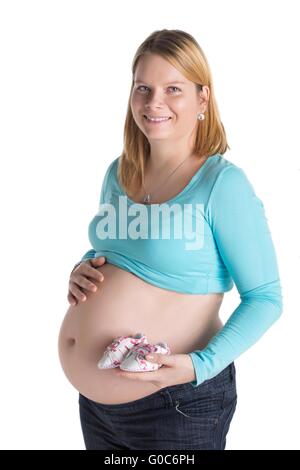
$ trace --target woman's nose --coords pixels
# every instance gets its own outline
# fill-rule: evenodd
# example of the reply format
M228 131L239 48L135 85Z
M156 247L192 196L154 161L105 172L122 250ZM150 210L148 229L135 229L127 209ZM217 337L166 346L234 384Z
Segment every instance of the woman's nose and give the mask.
M164 100L161 92L157 91L156 92L152 91L152 93L148 93L150 94L146 97L146 106L155 106L163 104Z

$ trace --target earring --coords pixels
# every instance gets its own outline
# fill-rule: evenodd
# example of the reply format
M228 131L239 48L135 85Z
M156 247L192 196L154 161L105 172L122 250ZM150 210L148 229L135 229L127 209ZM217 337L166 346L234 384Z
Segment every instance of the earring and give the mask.
M198 119L200 120L204 120L205 119L205 115L203 113L199 113L197 116Z

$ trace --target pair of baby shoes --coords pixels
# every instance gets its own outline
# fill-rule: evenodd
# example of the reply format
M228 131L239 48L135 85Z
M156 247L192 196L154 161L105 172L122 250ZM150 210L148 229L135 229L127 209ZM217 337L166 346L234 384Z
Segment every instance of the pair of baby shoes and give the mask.
M97 365L99 369L108 369L118 367L123 370L127 371L136 372L150 371L157 370L161 365L147 361L144 357L151 353L159 353L169 355L171 352L169 346L164 342L160 342L154 345L149 343L146 337L143 333L138 333L134 336L121 336L117 338L106 348L102 357L99 361Z

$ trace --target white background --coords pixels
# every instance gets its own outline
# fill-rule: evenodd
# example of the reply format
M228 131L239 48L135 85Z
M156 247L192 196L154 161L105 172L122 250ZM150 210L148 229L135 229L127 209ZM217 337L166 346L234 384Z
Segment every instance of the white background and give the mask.
M90 247L87 226L97 210L102 180L108 164L122 152L123 130L131 79L131 63L137 47L152 31L164 28L185 30L194 36L206 54L212 71L217 102L231 149L224 156L244 169L264 204L278 258L283 290L284 310L280 319L254 346L235 361L237 372L238 404L227 439L227 449L300 449L299 426L299 261L299 194L300 172L299 149L299 18L297 1L200 1L109 1L9 1L0 2L0 27L1 223L1 356L0 445L2 449L84 449L78 411L78 394L63 374L57 354L57 339L60 326L68 307L67 294L69 274L73 266ZM222 320L226 320L240 301L235 288L226 294L221 310Z

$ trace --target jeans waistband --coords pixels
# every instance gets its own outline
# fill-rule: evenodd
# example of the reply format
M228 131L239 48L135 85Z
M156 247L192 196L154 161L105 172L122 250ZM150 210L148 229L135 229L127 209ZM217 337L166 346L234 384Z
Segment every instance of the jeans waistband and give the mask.
M235 381L236 373L234 362L232 362L224 369L218 374L212 378L205 381L196 387L194 387L191 383L187 383L178 385L170 386L163 389L162 390L168 389L169 391L178 390L188 391L193 390L197 391L199 389L210 388L214 389L219 386L224 386L231 383Z
M191 394L208 390L215 391L222 390L223 386L229 385L234 382L235 384L235 374L236 374L234 362L233 362L216 376L201 383L198 387L194 387L191 383L186 383L165 387L147 396L127 403L113 404L105 404L94 402L96 406L105 410L105 409L109 411L120 410L130 407L142 406L148 404L151 400L155 400L165 398L166 396L170 398L170 401L180 398L187 394Z

